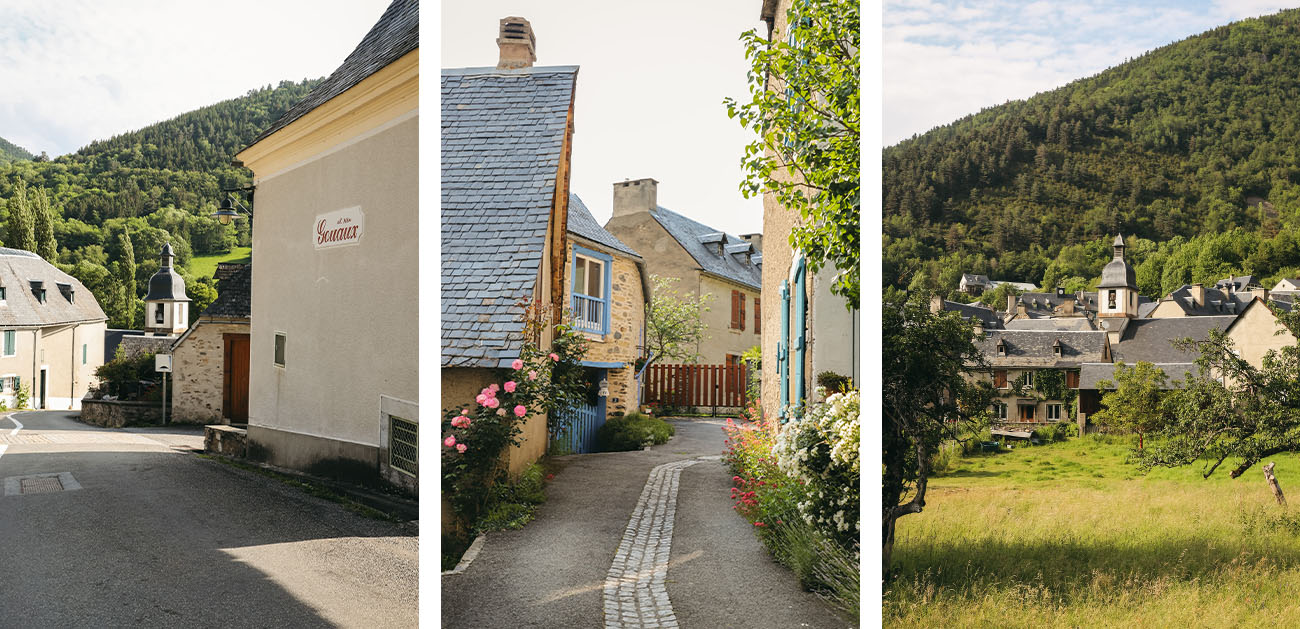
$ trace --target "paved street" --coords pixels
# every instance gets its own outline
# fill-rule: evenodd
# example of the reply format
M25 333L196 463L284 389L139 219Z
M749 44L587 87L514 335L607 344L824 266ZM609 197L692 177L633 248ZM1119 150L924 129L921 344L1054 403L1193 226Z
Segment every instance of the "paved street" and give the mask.
M198 457L187 450L202 448L202 432L193 428L99 429L71 420L66 411L16 413L21 429L0 418L0 475L6 490L0 494L0 627L416 627L418 571L417 540L412 529L363 517L263 476Z
M716 457L723 451L722 420L682 420L674 422L678 433L669 443L639 452L607 453L558 457L561 468L547 490L548 500L539 510L537 519L521 530L490 533L479 555L464 573L442 577L442 624L450 628L514 627L590 628L611 627L753 628L847 627L856 625L835 615L818 597L803 591L790 571L772 560L747 523L730 509L728 473Z

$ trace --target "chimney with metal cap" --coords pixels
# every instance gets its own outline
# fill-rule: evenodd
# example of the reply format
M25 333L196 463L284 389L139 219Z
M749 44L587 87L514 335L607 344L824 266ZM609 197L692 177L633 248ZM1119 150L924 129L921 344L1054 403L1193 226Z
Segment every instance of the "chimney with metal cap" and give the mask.
M529 22L524 17L511 17L501 18L499 25L499 36L497 40L500 52L500 59L496 69L515 69L531 67L536 60L535 51L535 38Z

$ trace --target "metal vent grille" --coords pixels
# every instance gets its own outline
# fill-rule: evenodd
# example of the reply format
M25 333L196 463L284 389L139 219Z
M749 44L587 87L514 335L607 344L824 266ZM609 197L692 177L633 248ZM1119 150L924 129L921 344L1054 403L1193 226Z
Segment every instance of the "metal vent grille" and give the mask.
M391 467L413 476L418 476L418 424L395 416L390 416L390 442L389 447Z

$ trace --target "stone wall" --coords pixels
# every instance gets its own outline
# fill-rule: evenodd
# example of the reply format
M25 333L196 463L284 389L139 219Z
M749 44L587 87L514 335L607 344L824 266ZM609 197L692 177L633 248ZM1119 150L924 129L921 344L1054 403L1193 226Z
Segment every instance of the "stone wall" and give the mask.
M247 334L250 328L247 324L199 321L187 337L173 349L172 398L172 421L180 423L210 424L227 422L223 415L224 355L224 343L223 334Z
M120 345L126 357L130 358L142 354L155 353L166 353L170 352L171 345L177 340L178 336L159 336L123 335Z
M81 403L80 417L83 422L94 425L115 428L131 425L162 423L162 404L158 402L148 402L84 399Z

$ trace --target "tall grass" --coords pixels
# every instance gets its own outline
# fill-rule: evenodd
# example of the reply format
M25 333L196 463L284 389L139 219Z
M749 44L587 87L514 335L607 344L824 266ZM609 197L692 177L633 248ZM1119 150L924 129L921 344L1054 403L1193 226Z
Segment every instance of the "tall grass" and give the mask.
M965 457L931 482L926 511L899 519L894 552L896 576L887 586L882 608L886 627L959 626L1244 626L1297 624L1300 617L1300 517L1276 505L1257 468L1234 481L1221 469L1212 479L1202 479L1200 466L1142 473L1134 466L1127 437L1090 436L1063 443ZM1300 457L1288 455L1275 457L1280 483L1300 487Z

